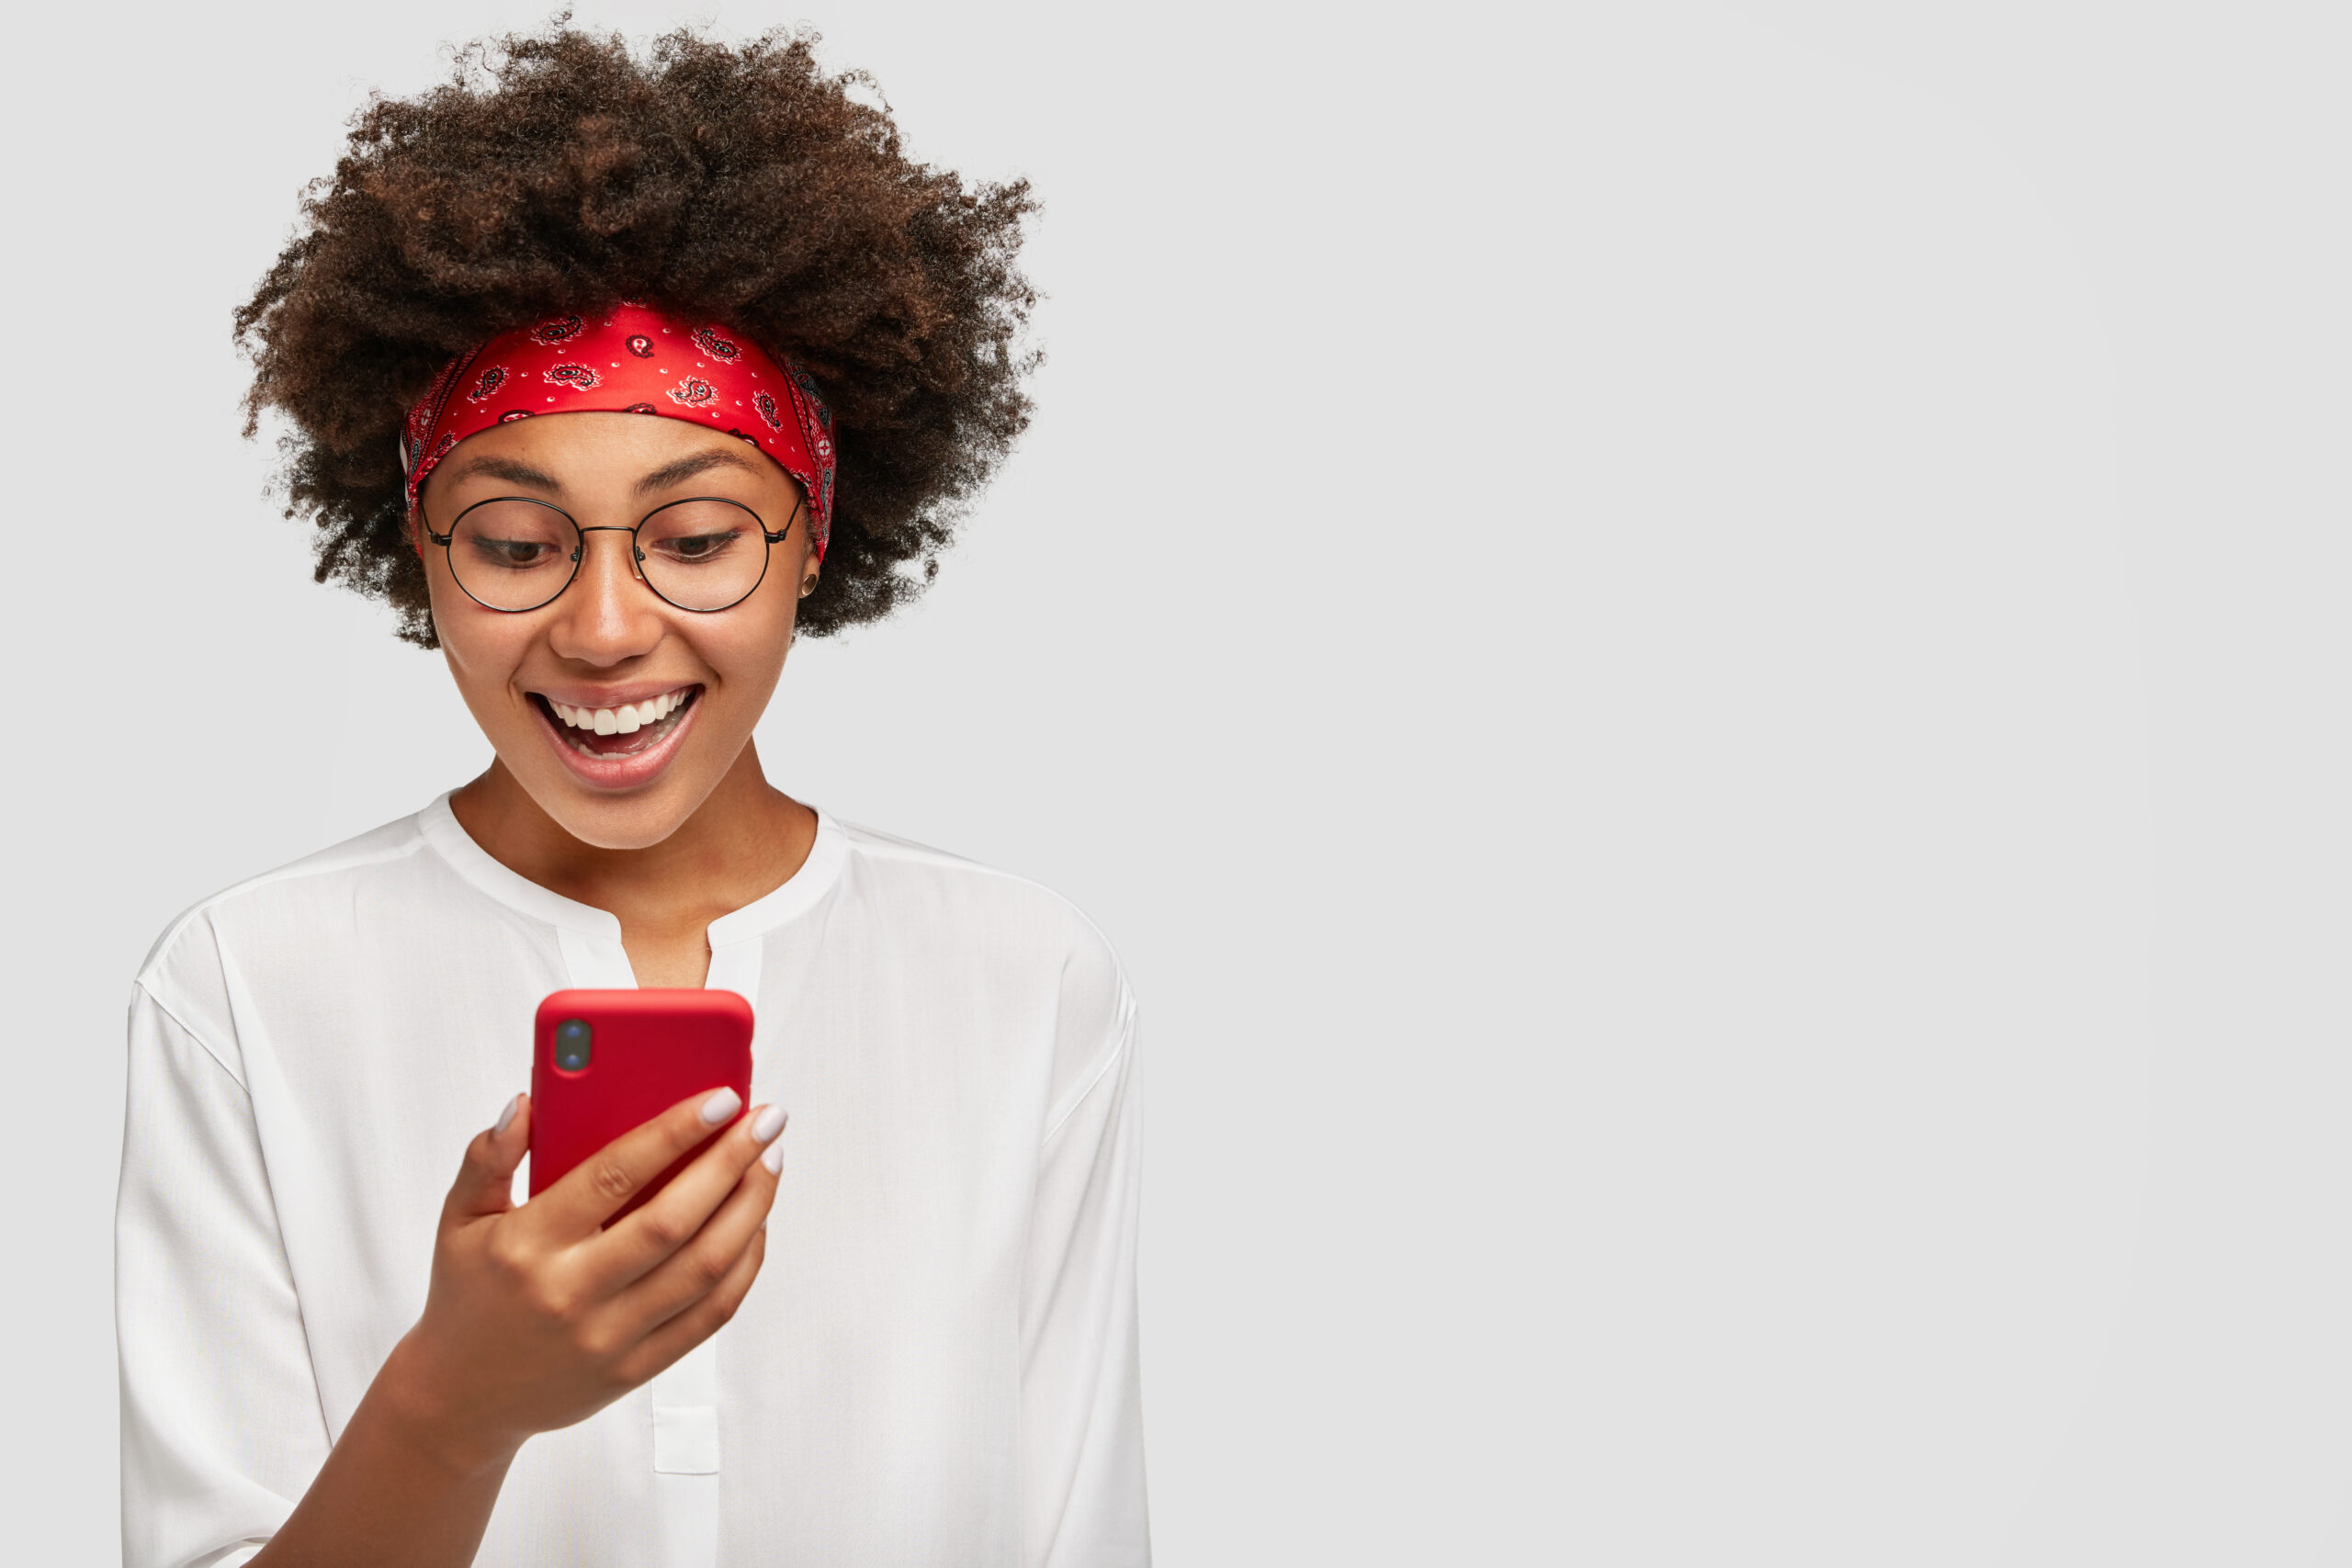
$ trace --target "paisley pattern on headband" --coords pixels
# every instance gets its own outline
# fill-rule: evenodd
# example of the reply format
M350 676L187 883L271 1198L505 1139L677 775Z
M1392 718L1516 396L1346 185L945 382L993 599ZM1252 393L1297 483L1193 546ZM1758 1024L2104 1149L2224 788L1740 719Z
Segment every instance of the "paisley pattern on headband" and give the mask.
M485 429L537 414L579 412L627 412L678 419L752 443L790 474L808 498L811 540L820 558L829 540L835 487L831 418L813 377L800 366L777 360L747 337L718 323L681 319L629 300L599 319L562 314L500 334L444 366L409 412L399 444L408 498L414 504L425 479L459 442Z

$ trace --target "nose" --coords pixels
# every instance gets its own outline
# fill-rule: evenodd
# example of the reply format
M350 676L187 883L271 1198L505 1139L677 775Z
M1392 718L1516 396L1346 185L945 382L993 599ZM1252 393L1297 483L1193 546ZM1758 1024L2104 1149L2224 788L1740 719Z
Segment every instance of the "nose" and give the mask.
M599 527L581 530L582 555L576 577L552 606L558 615L547 633L551 649L563 658L605 668L650 652L662 638L663 628L657 597L642 582L635 554L635 536L628 529Z

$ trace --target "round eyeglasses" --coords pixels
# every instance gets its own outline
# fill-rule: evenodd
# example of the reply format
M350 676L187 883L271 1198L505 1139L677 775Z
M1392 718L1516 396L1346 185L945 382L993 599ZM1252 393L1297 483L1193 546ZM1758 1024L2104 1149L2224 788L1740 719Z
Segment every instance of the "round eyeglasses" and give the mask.
M750 596L763 580L772 547L786 538L793 518L780 531L769 532L756 513L739 502L717 497L689 497L654 509L632 527L582 526L552 502L509 495L476 502L460 513L445 535L424 525L426 537L445 549L452 577L469 598L489 609L515 614L545 607L563 592L578 576L589 531L629 533L635 574L659 597L681 610L705 614L730 608Z

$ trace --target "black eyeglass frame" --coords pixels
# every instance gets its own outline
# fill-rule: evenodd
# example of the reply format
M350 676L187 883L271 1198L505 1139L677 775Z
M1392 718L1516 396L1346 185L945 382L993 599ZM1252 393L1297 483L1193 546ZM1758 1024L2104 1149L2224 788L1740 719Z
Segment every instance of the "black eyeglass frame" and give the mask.
M584 556L587 532L625 532L631 535L632 572L639 581L664 603L688 614L718 614L741 604L763 583L775 545L784 541L807 502L802 496L781 531L769 532L754 509L730 497L697 496L680 498L650 510L632 526L606 525L584 526L560 507L534 496L493 496L468 506L453 519L448 533L437 533L420 515L420 523L428 540L444 548L452 579L468 598L482 607L502 614L528 614L552 604L576 581ZM741 596L726 604L705 609L679 604L655 586L641 569L647 558L639 544L639 531L662 512L698 502L717 502L740 509L752 519L764 541L761 574ZM571 570L562 585L537 604L517 608L491 604L472 592L448 556L458 525L474 509L507 502L523 502L552 511L571 525L579 538L571 558Z

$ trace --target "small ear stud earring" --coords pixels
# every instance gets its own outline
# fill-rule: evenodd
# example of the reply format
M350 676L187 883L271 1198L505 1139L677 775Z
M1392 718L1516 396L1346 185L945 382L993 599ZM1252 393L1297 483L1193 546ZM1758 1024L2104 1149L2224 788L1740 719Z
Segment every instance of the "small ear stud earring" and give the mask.
M800 586L799 596L804 599L809 596L815 590L818 581L817 574L811 573L804 579Z

